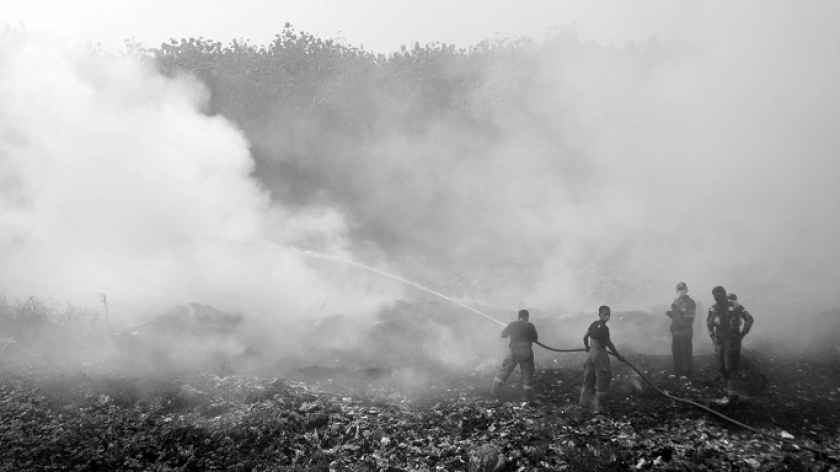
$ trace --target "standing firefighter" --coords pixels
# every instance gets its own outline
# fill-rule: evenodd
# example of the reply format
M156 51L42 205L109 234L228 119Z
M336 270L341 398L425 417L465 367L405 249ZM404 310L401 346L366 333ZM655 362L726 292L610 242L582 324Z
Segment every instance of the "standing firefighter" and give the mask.
M610 331L606 325L612 315L609 306L604 305L599 308L599 320L592 323L583 337L584 344L588 357L584 366L584 379L580 397L580 406L589 407L594 392L593 413L600 413L604 405L605 397L611 381L611 366L607 348L614 354L619 361L624 361L623 357L618 353L610 338Z
M491 389L491 394L497 396L500 388L514 370L519 364L524 379L523 386L526 398L530 401L533 397L533 381L535 368L532 344L538 340L538 336L535 326L529 320L529 312L523 309L518 312L518 320L508 324L501 333L502 338L510 337L509 351L494 379Z
M740 303L736 294L734 293L728 293L727 295L727 299L731 301L736 308L741 307L745 312L749 313L748 312L744 306L740 304ZM742 333L745 334L747 333Z
M726 291L723 287L717 286L711 291L716 302L709 310L707 320L709 334L715 346L720 372L724 380L724 385L726 396L720 403L737 402L739 397L738 367L742 340L753 326L754 318L741 306L728 299Z
M670 329L672 334L672 352L674 364L674 375L682 380L692 376L693 360L693 327L696 309L696 302L687 295L687 286L685 282L679 282L676 286L677 298L671 303L671 308L666 314L672 321Z

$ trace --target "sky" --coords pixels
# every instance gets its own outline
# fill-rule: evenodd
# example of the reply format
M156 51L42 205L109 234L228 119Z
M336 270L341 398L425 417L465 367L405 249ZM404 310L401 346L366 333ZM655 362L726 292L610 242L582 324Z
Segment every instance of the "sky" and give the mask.
M539 38L556 29L574 28L582 37L617 46L654 39L678 41L693 52L641 76L618 65L585 61L544 66L544 96L532 97L531 108L561 100L567 112L549 116L567 131L564 144L587 157L597 175L579 185L584 191L574 195L552 184L559 170L546 143L532 142L528 134L512 135L490 152L489 166L464 169L457 182L477 191L492 187L481 225L518 211L515 223L528 231L498 230L509 247L531 246L544 257L544 282L531 293L464 301L499 306L565 307L584 310L601 303L574 295L568 266L585 262L581 254L614 254L636 274L645 274L652 290L613 309L645 309L671 300L675 283L683 279L707 303L712 285L727 285L758 309L793 309L804 299L823 307L837 306L840 277L840 193L835 181L840 172L840 2L541 1L239 1L3 1L0 5L0 23L53 33L67 42L100 42L105 49L117 49L127 37L153 47L171 38L243 39L266 44L288 22L296 28L377 52L395 51L403 44L439 42L465 47L488 38L525 35ZM114 310L147 317L174 303L199 302L252 313L281 312L292 317L339 307L346 313L367 313L403 296L410 288L373 273L366 274L288 249L318 239L318 248L332 257L354 260L346 217L336 208L314 206L299 210L275 201L249 176L254 167L247 140L232 122L202 114L208 91L187 77L168 79L138 65L87 56L76 49L35 42L0 52L0 256L0 286L8 297L20 299L35 295L97 306L98 292L107 294ZM377 152L410 153L424 144L408 141L378 144ZM421 159L393 163L418 176ZM428 205L422 181L414 184L416 205ZM527 145L535 158L517 162L510 158ZM528 193L508 184L511 175L531 184ZM371 176L372 187L389 185L384 174Z
M139 2L128 0L7 0L0 4L0 24L24 25L33 30L53 31L65 37L98 43L109 49L121 47L125 39L132 38L150 47L156 47L172 38L202 37L226 43L233 39L246 39L257 44L268 44L287 22L298 30L316 34L323 38L340 38L348 44L376 52L386 53L398 50L401 45L436 42L466 47L486 39L511 36L541 37L558 28L575 28L587 37L622 44L628 41L643 41L655 36L666 39L696 34L703 26L704 16L721 7L725 2L656 1L647 0L632 2L605 1L529 0L514 2L499 0L462 0L453 2L442 0L349 0L246 0L238 2L187 0L168 1L154 0ZM747 7L762 8L758 2L740 2Z

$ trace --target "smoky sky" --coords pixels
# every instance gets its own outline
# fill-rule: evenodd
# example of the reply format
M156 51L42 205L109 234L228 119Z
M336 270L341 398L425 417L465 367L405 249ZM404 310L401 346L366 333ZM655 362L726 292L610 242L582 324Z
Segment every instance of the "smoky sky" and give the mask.
M343 278L341 266L321 275L288 247L305 239L334 254L346 255L342 217L328 208L313 207L291 213L271 202L265 191L249 176L253 166L247 141L234 125L220 117L207 117L201 110L207 90L188 78L167 79L136 63L58 45L52 41L31 39L5 45L0 56L0 208L0 252L3 261L0 282L8 299L23 299L32 296L98 309L98 293L105 294L117 321L155 316L173 305L197 301L226 309L272 316L300 316L323 302L324 294L339 299L347 313L366 311L395 296L399 288L364 279L364 274Z
M254 164L247 135L221 116L208 117L201 111L209 90L188 77L166 78L129 60L88 54L47 41L4 44L0 57L0 282L7 297L41 296L95 305L97 293L106 293L117 308L141 317L170 304L195 301L290 319L323 310L326 302L346 313L372 312L412 290L373 273L309 258L289 248L313 249L399 273L399 265L374 238L354 242L349 226L365 223L422 243L412 256L524 261L537 270L537 281L526 288L517 279L489 294L460 294L468 302L503 307L555 307L591 311L606 301L616 309L644 309L671 300L676 282L687 281L692 295L708 304L711 287L722 284L748 301L820 296L822 305L837 305L839 192L835 181L840 172L840 35L836 28L836 7L767 2L729 7L717 4L688 8L676 22L687 30L678 40L652 38L629 47L587 40L583 31L575 48L538 53L535 85L520 96L526 114L493 117L500 132L490 140L465 142L457 122L445 119L423 136L392 134L355 155L354 171L320 180L325 185L353 187L356 207L275 200L252 176ZM488 94L499 76L484 77ZM650 63L633 55L647 50Z

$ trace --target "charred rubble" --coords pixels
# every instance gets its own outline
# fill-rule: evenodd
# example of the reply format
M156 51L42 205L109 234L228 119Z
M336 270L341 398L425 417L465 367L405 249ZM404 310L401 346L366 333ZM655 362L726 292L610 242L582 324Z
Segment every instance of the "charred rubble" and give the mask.
M176 364L174 352L163 352L171 361L166 369L136 368L136 364L100 363L59 366L41 361L8 363L10 350L1 351L0 470L298 470L349 471L452 470L475 471L550 470L838 470L837 454L820 455L760 436L659 395L626 366L615 362L607 412L596 416L576 405L584 356L537 350L536 403L525 403L514 377L496 399L487 394L498 356L497 329L454 314L443 305L402 305L384 313L377 323L365 329L352 319L337 316L298 333L308 348L281 355L265 346L234 343L239 349L219 356L220 362ZM724 412L736 420L827 452L840 450L840 355L777 353L751 348L744 349L744 403ZM231 339L246 340L245 318L196 305L141 326L121 350L135 354L164 348L159 339L209 339L221 346ZM649 354L643 345L625 352L628 359L668 393L709 404L722 392L711 350L698 345L695 377L687 382L669 378L672 360L668 354ZM616 315L616 330L650 330L651 316L641 312ZM447 343L478 333L481 340L474 349L440 355L442 332ZM330 332L339 337L362 333L357 342L343 344L328 338ZM546 342L563 328L546 321L543 326ZM25 346L17 346L15 356L25 357ZM580 334L569 329L569 343Z

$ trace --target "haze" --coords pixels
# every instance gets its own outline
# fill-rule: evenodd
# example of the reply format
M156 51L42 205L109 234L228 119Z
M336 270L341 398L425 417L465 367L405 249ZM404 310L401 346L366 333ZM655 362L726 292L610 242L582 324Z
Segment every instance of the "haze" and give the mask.
M549 28L575 28L582 40L606 41L619 54L627 40L673 45L672 54L645 71L585 51L542 66L539 87L521 104L557 133L550 141L513 117L498 117L504 132L497 141L481 143L483 160L447 165L464 145L451 122L429 141L403 136L372 144L348 179L366 178L365 208L397 243L353 240L354 209L279 200L254 179L250 143L233 122L203 114L208 90L188 77L170 79L135 63L107 56L95 57L48 39L3 44L0 58L0 284L9 298L36 296L95 306L98 293L105 293L127 320L147 317L172 304L195 301L263 316L294 318L323 312L325 298L340 313L371 313L411 293L411 287L353 267L314 261L289 246L310 249L399 273L397 257L518 262L537 268L538 281L526 287L516 280L490 294L458 293L465 302L512 309L521 306L593 311L604 302L619 310L647 309L671 302L676 282L686 280L691 294L708 306L712 287L720 284L738 293L757 318L757 329L807 306L809 311L837 306L840 277L840 191L835 183L840 167L840 4L829 2L637 2L632 4L535 2L518 5L470 1L439 8L410 4L397 13L392 2L373 2L338 11L337 3L289 4L286 18L265 24L257 2L237 16L226 9L152 3L142 15L126 2L89 2L90 10L14 1L0 12L62 34L86 35L109 44L116 35L157 45L169 37L202 36L225 42L238 37L266 43L288 21L300 28L386 53L412 41L470 44L501 33L542 37ZM425 235L422 247L412 247L399 235ZM468 204L436 201L440 195L462 195ZM100 12L100 25L83 13ZM394 174L412 177L395 184Z

